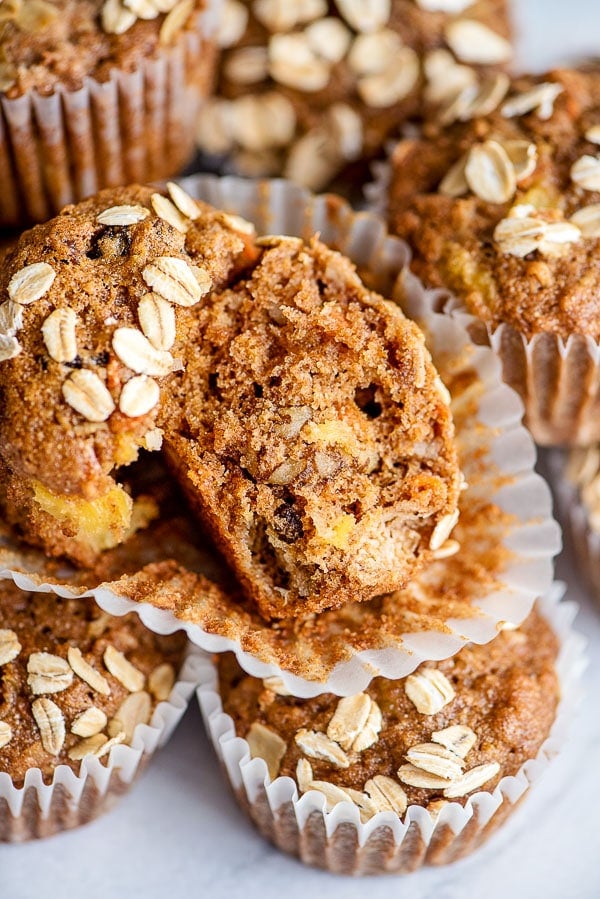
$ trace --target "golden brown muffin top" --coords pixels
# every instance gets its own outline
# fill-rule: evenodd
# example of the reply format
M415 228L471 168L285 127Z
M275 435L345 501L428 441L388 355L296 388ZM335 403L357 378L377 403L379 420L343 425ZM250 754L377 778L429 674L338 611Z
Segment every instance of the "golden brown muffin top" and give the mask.
M463 60L462 76L476 83L484 71L506 64L511 54L506 0L487 0L448 2L441 0L381 0L366 5L362 0L305 0L293 3L282 0L227 0L219 39L224 49L216 100L202 110L199 132L200 146L209 152L233 152L234 163L242 173L252 175L282 173L314 190L322 189L343 166L379 151L389 131L408 116L418 114L423 87L427 84L431 55L441 50L451 59ZM476 34L465 39L473 28Z
M225 283L245 265L246 234L240 234L233 219L188 199L195 221L185 218L171 201L147 188L133 187L105 190L90 200L64 209L59 216L24 233L5 257L0 277L0 458L21 478L35 478L52 491L95 499L113 486L112 469L134 460L140 447L156 448L162 439L157 427L161 390L180 375L193 308L211 288Z
M415 251L414 270L430 285L447 287L493 330L502 322L510 323L528 338L541 331L550 331L566 339L573 332L600 339L600 317L598 313L600 202L600 75L597 69L582 71L558 70L543 76L518 78L509 90L486 96L464 95L429 118L421 137L401 141L392 156L388 206L390 227L410 242Z
M464 804L471 792L480 789L492 791L502 777L515 774L526 760L534 758L551 730L559 698L559 685L555 666L558 650L557 638L544 618L535 610L519 630L504 630L487 646L468 645L450 660L424 664L410 677L394 681L375 678L364 693L342 699L328 693L307 701L286 695L277 677L261 680L247 676L229 653L218 661L220 686L224 709L233 718L237 733L248 740L252 754L266 759L272 777L279 775L295 778L302 793L310 788L324 791L330 806L347 798L357 803L365 820L377 811L392 810L402 815L408 805L418 804L437 811L450 798Z
M113 617L103 612L91 598L63 599L53 595L25 592L4 581L0 589L0 770L9 774L16 786L21 786L28 768L40 768L48 783L57 765L64 764L78 772L81 759L91 754L104 759L114 744L130 744L135 725L149 722L157 703L168 698L181 665L187 640L182 632L165 638L146 629L137 616Z
M458 516L456 511L460 481L452 421L445 394L418 327L406 319L398 307L364 288L350 261L314 239L308 246L300 238L265 238L262 254L252 271L231 288L212 292L197 309L197 328L190 337L195 350L187 359L180 392L172 400L182 410L180 426L165 431L165 445L182 482L189 478L189 494L196 498L207 527L264 615L301 616L398 589L447 540Z
M182 28L199 27L197 13L207 5L203 0L105 0L4 0L0 6L0 90L12 99L34 89L41 94L51 94L59 84L68 90L76 90L82 87L86 77L92 76L99 81L106 81L114 69L129 72L139 67L143 60L155 57L170 44Z

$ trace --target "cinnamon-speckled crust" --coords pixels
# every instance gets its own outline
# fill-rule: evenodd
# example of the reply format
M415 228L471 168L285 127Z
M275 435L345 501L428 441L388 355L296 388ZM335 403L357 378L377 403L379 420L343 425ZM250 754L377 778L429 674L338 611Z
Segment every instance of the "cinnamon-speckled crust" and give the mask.
M553 724L559 699L559 687L555 664L558 651L557 638L542 616L535 610L518 631L502 631L493 642L485 646L468 645L452 658L435 664L428 663L417 670L433 667L447 676L456 696L434 715L421 714L405 692L406 678L391 682L380 677L372 681L365 693L378 704L382 714L382 725L376 743L361 752L348 751L349 767L339 768L326 761L306 756L294 740L297 732L302 729L325 733L339 702L338 697L328 693L309 700L277 695L260 680L246 675L239 667L232 654L221 656L218 662L221 695L225 712L233 718L238 735L245 738L254 721L264 725L281 737L286 746L279 770L280 775L295 778L298 760L303 756L311 763L314 779L352 788L362 791L368 779L381 774L398 781L397 770L407 764L406 753L413 746L431 741L432 734L453 725L468 726L477 736L465 759L465 770L484 764L497 763L499 770L481 789L492 791L502 777L514 775L527 760L535 758ZM427 805L444 797L441 789L426 789L402 783L409 804ZM464 804L468 797L462 796L454 800Z
M210 126L212 113L210 105L206 107L207 115L200 120L199 145L209 151L231 149L234 167L243 174L285 174L314 189L321 189L344 168L353 170L355 175L367 176L366 160L381 152L385 139L398 124L415 115L420 115L424 89L427 83L423 68L428 52L442 48L448 49L445 32L449 24L460 19L475 20L505 39L511 36L507 0L477 0L463 3L464 9L456 14L423 8L417 0L391 0L388 17L384 14L381 26L361 29L346 18L340 4L323 2L321 11L289 28L271 29L256 14L257 4L242 0L249 14L246 30L233 46L228 45L223 52L216 97L228 101L242 101L228 106L221 123L225 133L220 149L215 142L215 131ZM317 90L310 76L299 74L300 83L305 78L306 88L273 74L273 69L264 77L243 79L234 77L239 51L254 48L266 54L273 35L305 33L320 20L344 26L347 36L347 49L340 59L329 63L329 77ZM378 34L390 38L394 44L383 76L386 85L373 91L377 97L397 79L402 65L404 90L395 97L392 90L387 101L371 99L373 88L362 90L352 55L355 39ZM248 113L250 99L266 99L265 110L274 92L282 99L296 124L290 130L264 126ZM384 39L382 48L370 53L370 61L362 74L381 74L388 49ZM293 155L307 134L315 141L311 151L302 152L302 162ZM473 64L474 72L477 78L499 66ZM326 54L317 52L313 66L324 66ZM335 54L335 41L328 35L327 51ZM288 64L292 68L294 54L290 50ZM312 67L306 62L305 73Z
M542 82L562 87L549 118L541 118L537 109L523 115L505 117L501 105L490 115L444 127L434 115L424 127L422 137L399 142L391 159L391 181L388 197L388 218L391 229L409 241L414 249L413 269L428 285L449 287L467 307L493 330L502 322L510 323L527 338L546 330L566 339L573 332L600 339L600 316L597 296L600 283L599 238L586 236L555 249L556 256L536 249L522 258L505 252L493 235L496 227L516 204L534 207L533 215L547 222L564 222L581 209L600 202L600 192L572 183L571 168L583 155L598 157L598 145L585 137L591 127L600 125L600 71L595 67L584 71L558 70L545 75L517 79L507 97L510 102ZM532 173L518 184L513 197L506 203L487 203L469 191L459 197L443 196L439 184L453 165L473 147L488 140L521 140L536 145L537 163Z
M71 759L68 754L83 738L70 730L79 715L94 706L105 714L108 721L115 716L121 704L131 692L107 668L104 661L105 650L109 645L121 653L143 676L143 688L150 697L150 719L157 702L148 684L149 675L160 665L170 665L174 677L180 669L187 641L182 632L169 636L159 636L145 628L136 615L116 617L105 614L91 598L62 599L54 595L23 592L5 580L0 590L0 638L7 630L16 635L20 648L18 655L0 666L0 727L7 724L13 733L8 743L0 748L0 771L8 773L16 786L21 785L28 769L39 767L48 783L57 765L68 765L75 771L79 771L80 761ZM69 686L59 692L34 692L28 682L28 662L32 653L49 653L62 659L68 669L67 657L69 648L79 648L85 661L105 679L110 692L107 696L74 672ZM59 753L53 756L42 744L40 730L32 712L32 703L43 696L52 701L61 711L65 726L65 741ZM108 737L107 723L99 732Z
M212 535L264 616L301 616L398 589L430 558L429 542L437 524L454 515L460 484L451 417L421 333L393 304L365 289L348 260L315 240L306 246L300 240L282 238L266 249L250 275L228 290L214 293L198 311L197 353L188 359L178 402L183 411L180 432L164 436L168 454Z
M0 59L4 94L11 99L20 96L31 90L43 95L51 94L59 85L70 91L82 88L86 78L91 76L101 82L108 80L115 69L129 73L140 67L144 60L156 58L161 53L160 30L165 18L164 13L147 20L133 18L133 23L122 34L108 33L102 25L101 14L106 0L44 0L45 9L36 16L32 0L23 0L19 3L3 4L8 8L0 13ZM185 27L200 29L198 14L207 8L204 0L196 0Z
M138 313L140 299L150 291L141 274L147 265L163 255L182 260L189 266L203 268L215 286L224 285L248 263L249 235L237 232L221 214L204 205L198 206L198 217L183 234L153 212L151 188L133 187L105 190L92 199L64 209L59 216L24 233L6 256L0 275L0 304L8 301L8 286L13 276L30 264L45 263L56 273L53 283L40 299L20 307L23 325L16 334L21 348L17 357L0 362L0 499L9 521L20 526L26 539L42 544L53 555L65 555L89 565L96 554L74 538L73 527L50 518L34 499L34 482L56 495L97 502L115 486L114 469L132 462L148 443L148 433L160 427L165 390L174 390L173 382L179 380L195 308L173 305L177 330L171 352L173 372L156 378L162 399L147 413L132 418L118 410L122 389L135 373L118 359L111 342L118 327L140 328ZM70 375L85 370L95 374L110 392L115 408L106 421L92 422L66 403L61 389ZM68 307L76 314L77 356L63 364L50 357L41 328L51 312ZM149 213L144 220L122 227L101 225L96 219L103 211L118 205L136 206Z

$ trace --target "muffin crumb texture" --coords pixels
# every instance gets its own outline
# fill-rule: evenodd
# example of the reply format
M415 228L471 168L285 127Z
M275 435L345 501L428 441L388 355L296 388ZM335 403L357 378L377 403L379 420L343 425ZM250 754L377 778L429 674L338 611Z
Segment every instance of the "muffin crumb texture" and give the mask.
M256 265L237 285L214 293L199 307L196 345L203 348L188 361L182 384L185 406L180 433L165 439L167 455L196 506L216 542L264 614L285 617L304 614L396 589L431 555L445 545L458 518L457 505L460 482L451 419L444 394L419 330L392 305L364 288L350 263L315 240L308 246L298 239L269 238Z

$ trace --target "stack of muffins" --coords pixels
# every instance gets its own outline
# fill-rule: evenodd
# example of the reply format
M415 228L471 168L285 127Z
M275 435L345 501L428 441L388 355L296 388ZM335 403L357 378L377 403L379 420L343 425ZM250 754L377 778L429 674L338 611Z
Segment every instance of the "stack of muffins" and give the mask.
M574 317L592 290L595 209L593 140L595 72L567 72L509 82L510 32L505 2L421 0L318 2L132 3L22 2L0 20L3 54L0 215L3 223L42 222L9 242L0 255L0 660L4 691L0 716L0 832L6 841L40 836L84 822L108 806L173 727L195 680L207 726L235 793L263 834L306 862L349 874L407 870L464 856L487 838L529 789L528 762L551 757L575 666L565 664L571 612L548 593L559 536L515 395L502 376L525 397L528 423L542 443L593 440L593 364L581 375L586 342ZM300 184L196 176L161 188L116 185L177 174L189 155L197 107L210 90L217 41L224 48L215 95L200 111L201 146L244 173L284 173ZM363 179L369 162L410 118L410 134L394 148L385 185L389 226L333 196L315 198L304 189ZM210 657L185 648L182 630ZM556 387L549 394L544 366L552 366Z

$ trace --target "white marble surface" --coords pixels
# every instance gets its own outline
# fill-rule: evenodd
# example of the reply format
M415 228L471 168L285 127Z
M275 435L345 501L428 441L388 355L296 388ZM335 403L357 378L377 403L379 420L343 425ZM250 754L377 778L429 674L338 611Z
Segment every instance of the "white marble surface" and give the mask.
M593 605L580 582L568 547L558 566L558 575L569 583L568 597L582 603L576 626L589 638L590 665L584 677L586 694L567 747L524 805L483 851L449 868L425 870L408 877L350 880L311 870L275 851L257 835L229 796L193 704L177 733L124 802L109 815L84 828L43 843L0 847L0 899L32 899L36 897L102 899L117 897L153 899L209 897L213 899L272 899L327 895L328 899L358 899L368 893L372 899L401 895L406 899L508 899L598 899L600 895L600 831L597 812L600 794L600 608ZM528 31L519 41L523 67L538 68L599 51L600 0L515 0L518 23Z

